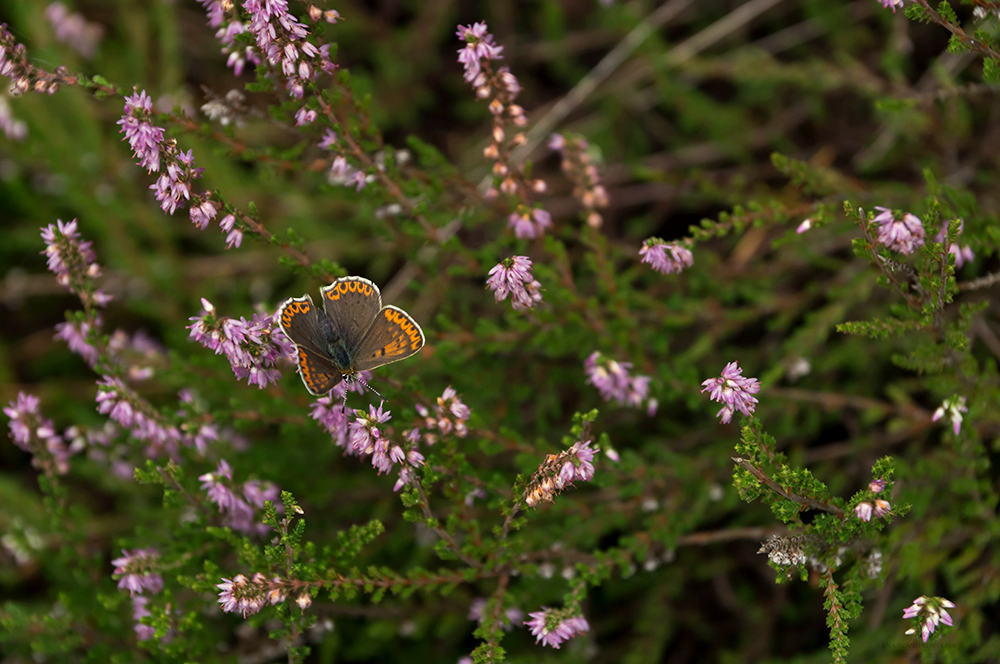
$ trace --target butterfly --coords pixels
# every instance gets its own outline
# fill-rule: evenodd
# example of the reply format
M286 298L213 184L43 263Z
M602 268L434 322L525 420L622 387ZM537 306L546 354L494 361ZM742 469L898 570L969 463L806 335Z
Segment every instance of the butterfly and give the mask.
M323 396L342 381L355 379L358 372L369 370L413 356L423 347L425 340L422 329L411 316L397 306L382 305L380 289L371 281L362 277L350 276L338 279L330 285L320 289L324 309L317 308L309 295L286 300L278 310L278 320L282 330L296 346L298 371L306 388L313 396Z

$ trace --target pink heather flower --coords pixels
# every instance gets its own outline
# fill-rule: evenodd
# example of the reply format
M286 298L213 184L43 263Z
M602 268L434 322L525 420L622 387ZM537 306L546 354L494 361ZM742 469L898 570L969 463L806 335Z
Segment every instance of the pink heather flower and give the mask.
M219 506L219 512L224 514L223 524L235 530L247 534L266 535L270 528L261 523L254 508L262 510L266 501L272 502L280 512L283 508L278 501L279 489L271 483L264 483L254 480L248 481L241 486L235 484L232 480L232 472L228 463L221 459L215 473L207 473L200 476L201 486L211 502Z
M96 256L92 248L91 242L83 240L78 232L76 219L66 224L57 219L56 224L41 228L41 236L46 245L45 251L39 252L46 255L48 269L55 274L57 283L78 296L84 304L92 304L102 308L112 300L111 296L93 287L92 280L101 275L101 267L96 261Z
M368 415L358 414L353 422L349 425L351 444L355 453L362 457L371 455L373 467L377 470L379 474L390 471L395 463L399 463L406 459L406 453L397 445L392 445L379 426L391 420L391 411L383 411L381 403L377 408L373 405L369 406Z
M934 413L932 417L932 421L937 422L947 413L952 424L954 433L957 437L960 432L963 419L962 413L969 411L966 405L967 399L963 396L954 396L944 400L942 404Z
M949 608L955 608L955 604L949 600L942 597L935 597L921 596L914 600L911 606L904 610L903 619L917 619L920 628L922 640L925 644L939 625L953 626L953 620L947 610ZM912 635L916 633L916 628L907 629L905 634Z
M66 445L62 437L56 433L52 420L42 417L39 407L39 399L33 395L19 392L16 400L12 400L3 410L9 419L10 436L16 446L33 455L32 465L42 471L57 474L66 474L69 469L68 460L73 452Z
M27 135L27 124L22 120L18 120L14 115L6 96L0 96L0 128L6 137L12 140L21 141L25 139ZM0 63L2 63L2 58L0 58Z
M551 227L551 216L548 212L540 208L526 209L519 205L519 211L510 214L508 221L508 227L513 229L518 239L535 239L544 235L545 229Z
M136 635L136 639L140 641L149 640L155 637L155 628L150 625L143 624L140 622L142 618L152 615L146 606L150 598L142 595L132 595L131 599L133 607L133 612L134 630Z
M183 202L191 200L191 185L193 180L201 178L204 168L193 168L193 151L181 152L173 144L169 144L163 149L166 166L156 182L148 188L155 191L155 197L160 203L161 209L168 214L172 215Z
M456 34L458 38L466 41L465 46L458 51L458 62L464 66L464 77L466 81L474 84L482 69L483 64L490 61L503 58L502 53L503 47L495 45L493 35L489 33L485 22L481 22L468 26L458 25Z
M193 201L189 209L189 213L192 223L201 230L205 230L211 221L217 214L217 209L213 203L205 197L199 201Z
M758 400L753 395L760 391L760 385L757 378L746 378L742 376L743 369L739 367L737 362L731 362L723 369L721 377L708 379L702 382L704 388L702 392L710 391L710 399L722 403L723 407L716 415L721 417L721 423L729 423L736 410L747 416L753 413Z
M666 274L679 273L684 269L693 266L693 255L690 250L676 243L667 243L657 238L650 238L645 241L643 246L640 250L641 262L648 264L656 271Z
M231 579L223 578L223 583L215 585L221 589L218 601L223 611L228 613L239 612L245 617L257 613L271 601L268 596L268 580L258 573L254 575L253 582L240 573Z
M79 355L90 367L94 368L100 356L98 349L91 344L88 338L92 328L91 324L86 321L70 321L56 324L54 338L64 341L71 351ZM101 321L100 317L96 317L96 321L99 327Z
M894 217L892 210L877 205L875 209L881 212L873 218L872 222L878 224L877 240L890 249L905 255L911 254L925 242L925 232L921 220L912 214L906 213L902 219L897 221Z
M962 247L957 242L953 242L948 246L948 251L955 256L955 265L956 269L962 267L966 262L970 262L974 259L975 255L971 247L967 246ZM948 225L946 222L935 237L933 241L937 243L944 243L947 239ZM960 220L959 228L957 234L960 235L964 229L964 220Z
M593 478L595 471L593 460L599 449L590 447L591 441L576 441L572 446L557 455L551 454L547 456L532 476L523 494L526 506L533 507L544 501L551 502L565 488L572 485L576 480L589 481Z
M891 506L889 502L883 499L877 499L874 501L873 516L877 518L883 518L891 513Z
M543 646L549 646L559 649L563 642L578 635L589 631L589 623L581 616L565 617L567 610L553 610L543 606L541 611L529 613L531 620L525 622L536 639L537 644L540 640Z
M111 562L115 567L113 574L118 578L118 588L129 592L133 596L147 591L151 594L157 594L163 590L163 580L161 575L156 572L159 560L159 554L154 548L134 550L131 554L127 549L122 549L122 557L116 559Z
M342 154L333 159L328 176L328 181L332 184L346 186L355 186L356 191L360 191L367 185L367 177L365 172L356 168L347 162L346 158Z
M606 189L601 183L598 171L588 150L589 146L586 140L578 136L565 137L559 134L552 134L548 144L549 149L560 152L561 158L561 169L573 185L573 196L580 202L584 209L583 214L589 226L596 228L603 224L603 219L596 209L607 206L609 201Z
M796 230L797 234L801 234L811 229L812 225L812 221L810 217L801 222L798 226Z
M471 409L460 399L457 392L449 385L435 403L433 413L421 404L417 405L418 414L424 418L424 426L430 431L424 435L424 440L429 446L437 443L437 434L433 433L435 430L446 436L453 433L460 438L464 438L468 434L467 421L471 415ZM418 427L405 434L408 440L415 445L420 437L420 431Z
M854 509L856 517L863 521L867 522L871 520L873 512L873 507L871 503L865 502L860 502Z
M587 383L595 386L605 401L614 401L622 406L638 408L646 401L648 415L655 414L656 407L655 400L647 398L651 377L641 375L631 377L629 372L633 365L629 362L619 362L605 357L596 350L585 360L584 369L587 376Z
M525 256L516 256L505 259L490 270L487 282L487 287L494 292L496 302L501 302L510 296L513 310L532 309L537 303L542 301L541 286L529 271L532 264L531 260Z
M314 122L317 118L317 111L303 107L295 113L296 126L300 126Z
M202 314L188 319L194 322L188 326L191 338L218 354L225 354L237 378L247 380L249 385L256 385L261 389L280 378L280 372L274 367L279 360L293 356L294 346L274 322L272 315L254 313L252 320L217 317L212 303L202 297Z
M218 438L218 434L210 423L202 423L196 426L188 425L183 433L174 420L162 415L119 378L111 376L103 376L97 383L99 390L96 399L99 413L108 415L113 420L123 427L130 430L130 435L137 440L148 441L147 455L152 458L165 454L172 457L176 455L179 445L194 447L202 452L208 443Z
M891 8L894 14L897 6L900 7L904 7L904 0L881 0L884 8Z
M887 484L885 480L880 478L881 479L872 480L869 485L869 490L873 493L877 494L882 492Z
M121 126L120 133L124 133L133 151L133 156L137 159L140 166L146 168L148 172L155 172L160 170L160 148L164 138L164 129L151 124L150 120L152 116L153 107L151 98L146 94L145 89L137 93L134 88L134 94L125 98L125 113L117 123Z
M52 2L46 9L46 14L53 26L57 40L67 44L87 60L96 54L98 43L103 35L103 29L100 24L88 23L80 13L70 13L66 7L60 2Z

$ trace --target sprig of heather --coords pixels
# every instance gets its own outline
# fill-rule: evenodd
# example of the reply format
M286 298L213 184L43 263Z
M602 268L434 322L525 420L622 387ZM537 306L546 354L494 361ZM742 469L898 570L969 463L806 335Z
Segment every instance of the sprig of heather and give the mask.
M915 619L915 624L919 626L922 641L926 643L939 625L953 626L953 620L947 609L956 607L954 603L944 597L935 597L921 596L913 601L912 605L905 609L903 615L904 619ZM917 627L912 627L904 632L908 635L913 635L917 633Z
M541 611L529 613L531 619L525 622L536 639L536 644L540 641L543 646L548 646L559 649L561 644L571 638L589 631L589 623L576 610L564 609L551 609L543 606Z
M541 289L541 284L535 279L530 271L532 262L527 256L516 256L505 259L490 270L486 286L494 293L495 301L500 302L510 296L512 308L516 311L531 309L542 300Z
M707 379L702 382L703 388L702 392L709 392L710 399L722 403L724 407L716 413L720 418L721 423L729 423L736 410L746 416L753 413L758 400L751 395L758 393L761 388L758 378L746 378L742 376L743 369L739 367L737 362L731 362L725 366L720 377Z
M57 433L51 420L41 415L39 397L19 391L16 400L11 401L3 410L9 419L9 436L16 446L32 455L32 465L40 470L51 480L55 476L67 473L69 469L68 459L73 452L66 444L65 440Z
M78 85L81 81L77 76L71 75L66 67L60 66L52 73L38 66L28 55L26 47L18 42L8 29L6 23L1 23L0 28L0 74L11 79L12 83L8 91L13 96L17 97L30 90L42 94L53 94L65 85ZM111 94L115 91L110 88L105 88L102 90ZM102 86L91 84L95 87L101 88Z
M585 361L584 370L587 376L587 383L595 386L605 401L613 401L623 406L637 408L645 404L648 416L654 416L658 407L658 401L648 396L651 377L642 375L631 376L630 371L633 365L629 362L619 362L605 356L598 351L594 351Z
M281 373L275 367L278 361L291 358L294 353L294 346L275 322L272 314L255 313L249 322L243 316L238 319L217 316L215 306L206 299L201 298L202 310L199 316L191 317L192 324L188 326L191 338L218 354L225 354L238 380L247 379L248 384L262 388L280 379Z
M471 410L460 398L455 390L449 385L437 399L432 411L421 404L417 404L416 409L419 415L424 418L424 426L428 431L421 437L427 445L434 445L438 440L438 436L448 436L452 434L460 438L466 437L468 430L466 423L471 415ZM418 440L421 436L419 428L407 435Z
M458 52L458 62L464 66L464 77L474 88L479 99L489 99L489 109L492 115L491 142L484 150L484 157L493 161L494 184L487 193L488 198L497 195L497 190L517 200L516 207L508 217L508 227L513 230L517 238L532 239L542 236L551 223L551 215L537 205L531 203L531 194L545 193L547 186L544 180L527 178L522 164L515 163L512 157L513 150L527 142L527 136L521 129L529 123L523 108L513 102L522 88L507 66L494 69L493 61L502 59L503 47L496 44L485 23L481 22L468 26L458 25L456 35L466 43ZM508 139L508 125L518 130Z
M585 482L593 478L595 471L593 460L600 448L591 447L591 441L576 441L571 447L557 454L549 454L533 474L521 498L528 507L535 507L541 502L552 502L561 491L578 480Z
M679 242L668 243L659 238L652 237L645 240L640 250L641 262L647 264L654 270L664 274L679 273L693 265L693 253Z
M270 528L264 524L260 517L266 501L271 501L279 512L283 509L279 501L280 491L274 483L249 480L240 485L232 481L232 468L223 458L219 463L215 472L203 474L199 478L202 488L206 493L210 501L216 504L224 517L222 524L242 533L263 536L270 532Z
M379 474L391 471L395 464L401 464L404 471L396 485L396 491L413 481L412 469L424 464L424 457L416 448L412 437L407 439L411 444L410 450L406 451L401 445L392 443L387 435L390 431L384 426L391 418L391 411L384 410L381 403L377 408L371 404L367 413L358 412L354 421L350 423L350 440L354 453L362 457L370 456L372 465Z
M586 140L579 136L564 136L555 132L550 138L548 145L549 149L559 152L561 157L561 169L573 185L572 193L584 208L583 216L590 228L598 228L603 224L603 218L596 209L606 207L609 203L606 190L601 183L597 169L593 164L588 151L589 145Z
M206 452L209 445L219 440L219 429L215 422L207 416L196 417L186 420L181 417L186 411L179 412L177 417L167 417L139 395L121 379L113 376L104 376L98 381L97 408L99 413L108 415L114 421L129 431L133 439L149 442L145 452L150 459L165 455L175 458L180 446L191 447L202 453ZM182 391L181 400L185 398Z

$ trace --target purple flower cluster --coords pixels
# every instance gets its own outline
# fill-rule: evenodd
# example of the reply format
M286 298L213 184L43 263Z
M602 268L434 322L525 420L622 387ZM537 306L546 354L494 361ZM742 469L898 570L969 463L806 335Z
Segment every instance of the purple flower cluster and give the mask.
M532 476L523 495L525 504L530 507L534 507L543 501L550 502L565 488L572 485L576 480L589 481L593 478L595 471L593 460L599 449L590 447L592 441L577 441L571 447L557 455L548 455Z
M108 415L113 420L129 431L133 438L150 442L146 452L149 457L154 458L164 454L174 457L180 444L193 447L203 453L209 444L220 439L216 426L211 422L190 426L183 434L179 427L159 413L119 378L105 375L97 382L99 390L96 399L99 413Z
M133 95L125 97L125 113L117 123L121 126L120 133L124 133L133 151L133 157L139 160L138 165L147 169L149 173L158 172L160 168L160 150L164 137L164 128L153 125L150 121L153 111L153 105L151 99L144 90L138 92L134 91Z
M936 422L947 414L952 424L954 433L957 437L960 432L963 419L962 413L968 412L966 396L954 396L944 400L942 404L934 413L932 417L932 421Z
M468 432L466 423L471 414L471 409L461 401L456 391L449 385L437 399L433 413L420 403L416 407L418 414L424 418L425 426L430 431L423 436L425 442L429 445L434 445L437 441L437 434L432 432L436 430L442 435L447 436L453 433L460 438L464 438ZM420 436L418 431L414 438Z
M897 6L900 7L904 7L904 0L881 0L884 8L891 8L894 14Z
M855 516L862 521L869 522L873 517L878 518L883 518L887 516L891 513L891 504L887 501L883 499L876 499L872 502L865 501L858 503L854 509Z
M163 590L164 583L161 575L155 571L159 562L159 554L154 548L134 550L131 554L127 549L122 549L122 557L116 559L111 562L115 567L113 574L118 578L118 589L127 590L132 596L146 592L157 594Z
M731 362L725 366L720 377L708 379L702 382L703 388L702 392L710 391L710 399L722 403L724 407L716 414L721 417L721 423L729 423L736 410L745 415L749 415L755 411L755 405L759 401L751 395L758 393L761 387L757 378L746 378L742 376L743 369L739 367L737 362Z
M77 222L75 218L72 222L65 223L60 220L41 229L41 236L47 247L41 252L47 257L47 268L55 274L57 283L78 296L84 303L104 307L112 300L112 296L106 294L99 289L92 289L91 280L102 274L90 241L83 240L77 229Z
M648 238L640 249L641 262L650 265L655 271L666 274L677 273L693 265L693 255L691 251L677 243L667 243L658 238Z
M926 643L937 627L941 624L953 627L953 620L946 609L955 607L954 603L942 597L933 597L921 596L914 600L912 605L904 610L903 619L919 618L922 641ZM907 629L906 634L911 635L916 634L916 628Z
M68 460L72 453L61 436L57 434L52 421L42 416L39 407L40 401L36 396L19 391L16 400L12 400L3 410L9 419L10 436L16 446L33 455L32 465L48 474L64 474L68 472Z
M122 549L123 556L112 561L115 568L112 576L118 577L118 588L129 591L133 607L134 630L138 640L149 640L155 636L155 628L140 622L142 618L152 615L146 606L149 598L142 593L157 594L163 590L164 584L162 576L156 571L159 563L159 554L154 548L134 550L131 554L127 549Z
M589 631L589 625L585 618L578 615L566 617L566 610L554 610L543 606L541 611L529 613L531 620L525 622L536 639L536 643L541 642L543 646L549 646L559 649L563 642L578 635Z
M245 618L249 615L256 614L268 604L276 605L285 601L287 597L287 591L284 583L280 577L269 580L262 574L258 572L249 580L243 575L239 574L230 579L223 578L223 583L215 585L221 589L218 601L223 611L230 613L239 612Z
M93 57L96 53L98 44L103 35L103 29L100 24L87 22L80 13L72 13L60 2L52 2L46 9L46 14L55 31L56 38L60 41L67 44L83 57L88 59Z
M248 384L262 388L279 379L281 375L275 366L279 360L294 357L294 346L275 323L272 315L255 313L252 320L217 317L214 305L206 299L201 298L203 310L199 316L190 318L192 325L187 326L191 331L189 336L216 354L225 354L237 378L248 380Z
M348 390L363 394L371 373L364 371L358 373L353 381L343 381L334 387L331 394L315 400L311 405L311 417L319 423L330 435L335 444L345 450L346 455L352 455L356 452L350 444L350 421L345 401Z
M255 47L245 45L236 41L235 37L246 30L235 11L231 14L231 18L227 17L226 5L232 6L231 0L199 0L204 7L208 15L208 25L216 30L215 36L223 44L222 53L227 56L227 66L232 67L235 75L240 77L248 61L255 65L261 64Z
M381 403L377 408L371 404L367 415L359 413L350 425L350 439L353 452L361 457L370 456L372 464L379 474L390 471L394 464L406 462L411 466L416 467L424 462L423 456L414 449L408 455L401 446L391 443L380 426L391 420L391 411L383 411ZM400 480L404 485L410 479L410 475Z
M514 230L515 236L519 239L535 239L544 235L544 231L552 225L550 213L541 208L528 208L524 206L519 206L517 211L510 214L508 221L508 227Z
M253 35L258 49L265 57L269 65L284 76L286 90L297 100L303 99L305 87L314 80L317 69L332 73L336 67L329 61L329 45L316 46L308 41L309 30L288 11L287 0L244 0L243 9L251 16L246 29ZM336 22L337 13L324 14L328 22Z
M556 133L551 136L548 144L548 148L561 154L561 170L573 184L573 196L582 204L588 225L595 229L602 225L603 219L596 209L608 206L607 191L600 182L599 174L588 153L589 144L583 138L574 136L568 138Z
M953 242L948 246L948 251L955 256L955 268L961 268L966 262L970 262L976 257L970 246L960 246L957 242ZM937 243L943 243L947 240L948 224L945 224L935 237L933 241ZM964 220L960 220L959 228L957 234L960 235L964 229Z
M907 213L899 220L895 219L893 211L885 207L875 206L880 213L873 218L872 222L878 225L877 240L889 249L905 255L911 254L925 243L925 232L921 220L913 214Z
M488 28L485 22L481 22L468 26L458 25L456 36L467 43L458 52L458 62L464 66L464 79L471 84L480 89L486 83L487 77L483 69L484 65L493 60L503 59L502 53L503 47L495 44L493 35L488 32ZM488 90L485 94L480 94L481 99L489 96Z
M257 511L262 510L266 501L271 501L280 512L283 508L279 501L280 493L277 487L271 483L249 480L238 486L233 483L231 466L224 460L220 460L215 472L203 474L199 478L202 488L206 493L210 501L218 505L220 513L225 514L224 525L245 534L266 535L270 529L257 519Z
M537 303L542 302L541 285L533 276L530 271L532 262L527 256L516 256L505 259L490 270L487 282L487 287L494 292L495 302L501 302L510 296L512 308L516 311L533 308Z
M658 406L657 400L648 398L649 385L652 378L643 375L631 376L629 372L633 365L629 362L619 362L603 356L599 351L595 351L585 360L584 369L587 376L587 383L595 386L605 401L614 401L623 406L638 408L645 402L648 415L653 417Z

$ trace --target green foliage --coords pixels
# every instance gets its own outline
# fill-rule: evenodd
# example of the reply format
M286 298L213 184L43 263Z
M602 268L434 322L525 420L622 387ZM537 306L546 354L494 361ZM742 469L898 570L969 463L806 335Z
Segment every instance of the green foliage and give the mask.
M546 0L534 7L462 4L462 21L486 20L504 54L472 85L463 79L453 16L437 3L343 7L336 23L309 16L306 3L288 6L336 66L327 73L303 43L290 70L260 54L243 2L224 15L244 21L223 56L213 28L177 2L77 7L107 35L92 57L59 40L42 4L20 3L4 18L3 156L0 160L4 322L0 358L12 445L0 445L0 648L11 661L145 662L320 661L526 661L661 662L695 651L700 662L777 661L999 660L1000 493L994 472L1000 412L993 269L1000 248L993 92L981 84L999 81L993 18L975 24L947 2L893 12L872 1L873 20L858 21L851 6L809 0L742 15L734 32L732 7L694 2L681 18L641 3L573 5ZM405 362L379 368L344 398L308 395L274 314L283 303L350 275L364 276L421 325L426 345ZM118 122L126 99L144 88L156 107L125 112L164 130L156 173L141 166ZM904 608L923 595L952 599L955 626L940 625L928 644L905 634ZM490 271L518 255L532 260L525 301L487 287ZM357 362L345 324L364 308L350 304L311 351ZM546 627L578 625L559 651L539 643L524 623L544 607ZM723 366L734 361L761 389L718 421L743 388L733 378L709 401ZM189 149L194 169L168 215L149 191L185 170ZM51 250L38 234L56 220L75 220L94 257L59 234ZM555 130L574 146L557 155L544 147ZM255 52L238 78L225 61ZM282 58L296 40L275 25ZM57 257L70 265L58 280L45 267ZM520 82L514 96L500 65Z

